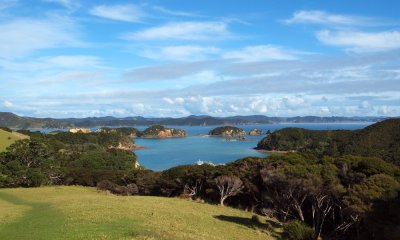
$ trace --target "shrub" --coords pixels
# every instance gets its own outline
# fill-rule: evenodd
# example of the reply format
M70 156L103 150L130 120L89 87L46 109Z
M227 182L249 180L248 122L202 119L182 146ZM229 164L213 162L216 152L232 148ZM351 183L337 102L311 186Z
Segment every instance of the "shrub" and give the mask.
M312 239L313 231L313 229L299 220L294 220L289 222L284 225L285 235L286 233L286 239L295 240L308 240Z
M13 131L9 128L4 126L0 126L0 129L5 131L7 132L11 132Z
M127 190L127 195L133 195L138 194L139 190L138 191L138 186L136 184L132 183L130 184L129 184L126 186Z
M115 187L115 185L117 185L112 182L108 180L104 180L100 181L97 185L97 189L102 190L107 190L111 192L112 192L112 191Z
M108 180L102 180L97 184L97 188L100 190L107 190L114 194L121 195L125 195L123 196L129 195L133 195L138 193L138 189L137 185L133 183L126 186L122 186L114 183Z

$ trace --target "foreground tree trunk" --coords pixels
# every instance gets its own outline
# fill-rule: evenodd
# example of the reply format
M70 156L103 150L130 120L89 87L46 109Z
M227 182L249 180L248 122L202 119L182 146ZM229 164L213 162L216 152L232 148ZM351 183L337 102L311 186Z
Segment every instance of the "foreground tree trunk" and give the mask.
M224 202L228 197L238 195L236 194L240 193L243 188L243 182L238 177L234 176L231 176L224 175L217 177L215 180L218 188L220 192L220 205L224 207Z
M331 200L329 195L321 194L317 194L313 196L312 210L313 222L313 226L314 232L313 239L316 240L320 237L325 219L328 214L331 210L333 206L333 204Z

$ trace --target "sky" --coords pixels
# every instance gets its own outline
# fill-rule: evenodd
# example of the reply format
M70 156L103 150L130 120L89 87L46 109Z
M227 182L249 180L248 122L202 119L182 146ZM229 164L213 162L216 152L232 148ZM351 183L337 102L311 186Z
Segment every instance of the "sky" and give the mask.
M200 1L178 0L109 1L81 0L0 0L0 112L12 112L23 116L63 118L67 117L112 116L181 117L191 115L229 116L238 115L295 116L400 116L400 0L337 0L333 1L311 0L253 0L249 1L207 0Z

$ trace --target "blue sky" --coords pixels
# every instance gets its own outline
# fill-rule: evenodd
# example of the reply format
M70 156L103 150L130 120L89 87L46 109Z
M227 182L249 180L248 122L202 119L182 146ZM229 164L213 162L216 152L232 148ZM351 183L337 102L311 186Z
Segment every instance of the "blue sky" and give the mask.
M164 0L155 1L11 0L0 0L0 110L35 117L137 116L176 117L205 114L216 116L247 115L258 114L273 116L302 116L307 115L330 116L400 116L400 2L395 0L276 1L261 0L243 1L212 1Z

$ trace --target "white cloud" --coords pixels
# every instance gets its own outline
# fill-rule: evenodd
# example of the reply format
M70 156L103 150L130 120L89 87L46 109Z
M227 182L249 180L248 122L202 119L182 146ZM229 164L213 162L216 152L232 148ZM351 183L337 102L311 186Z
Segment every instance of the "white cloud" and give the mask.
M363 110L367 109L371 109L372 107L368 101L364 100L365 101L360 102L359 107L361 109L365 109Z
M0 57L13 58L24 56L29 54L37 50L61 47L76 47L84 45L78 38L74 25L69 22L63 22L52 20L47 21L30 19L20 19L5 23L0 25Z
M80 5L80 3L76 0L42 0L45 2L56 3L60 4L69 9L75 9L79 7Z
M46 75L45 77L41 77L40 80L39 80L34 83L44 84L43 83L49 84L54 83L63 83L75 81L80 83L83 85L93 85L97 83L104 76L100 73L96 72L86 72L72 71L69 71L65 72L61 72L54 75Z
M193 17L198 15L189 12L181 11L172 10L161 6L153 6L153 9L162 13L164 13L170 15L184 17Z
M389 107L385 105L381 106L379 106L378 109L377 113L381 115L387 115L389 112Z
M267 113L268 109L268 108L267 104L264 99L260 98L256 98L256 99L252 101L249 105L251 112L256 113Z
M170 46L143 50L140 54L141 56L152 59L159 60L186 61L196 61L203 60L207 58L220 52L219 48L211 47L206 47L191 45L183 45L179 46Z
M163 99L166 103L170 104L174 104L174 100L170 98L166 97L163 98Z
M9 108L13 107L14 105L12 102L8 101L4 101L3 104L4 107Z
M94 7L89 11L92 15L104 18L109 19L120 21L131 22L140 22L140 21L145 15L141 8L136 5L132 4L125 4L123 5L99 5Z
M129 40L192 40L196 41L205 40L215 40L223 38L226 38L231 36L227 28L227 24L224 22L179 22L175 23L170 23L162 26L150 28L137 32L125 34L122 38Z
M289 24L305 23L318 24L334 26L355 26L372 25L377 24L377 20L372 19L364 17L356 16L345 15L333 14L323 11L313 10L309 11L301 10L303 11L298 11L293 14L292 18L285 20L284 19L284 23Z
M318 40L325 44L329 45L336 46L344 47L351 51L358 52L364 52L383 51L395 49L400 49L400 31L369 32L351 31L341 31L333 32L328 30L324 30L317 33Z
M139 82L159 80L163 80L180 79L187 76L192 76L202 72L210 68L221 62L215 61L199 61L197 62L190 62L158 65L154 66L142 67L133 69L124 74L125 81L135 82Z
M37 73L49 70L74 69L103 69L107 68L102 65L102 59L95 56L85 55L61 55L57 56L49 56L36 58L32 58L27 60L24 59L20 61L14 60L8 60L0 59L0 67L1 67L8 71L14 71L18 72L22 69L24 69L24 72L31 72Z
M257 45L255 46L248 46L240 50L234 51L230 51L223 54L224 58L234 59L238 59L244 62L255 62L259 61L280 60L294 60L298 58L297 55L300 53L290 50L286 49L282 47L271 45Z
M305 102L305 99L303 97L299 96L289 96L291 97L286 97L282 99L282 101L288 109L292 109L292 110L303 106Z
M38 61L42 61L46 64L48 64L52 66L52 67L67 68L100 68L101 66L101 59L97 57L93 56L83 55L59 55L61 56L47 57L39 59L38 60Z

